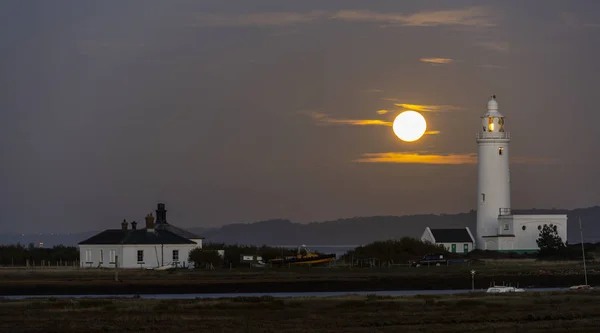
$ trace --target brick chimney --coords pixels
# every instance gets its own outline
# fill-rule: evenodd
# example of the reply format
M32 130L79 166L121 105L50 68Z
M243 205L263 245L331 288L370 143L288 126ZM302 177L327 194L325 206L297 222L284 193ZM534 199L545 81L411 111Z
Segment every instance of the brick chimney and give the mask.
M131 224L132 230L136 230L137 224L137 222L136 221L132 221Z
M128 224L126 220L124 219L121 224L122 228L122 231L127 231L128 227Z
M153 214L149 214L145 217L146 223L146 228L148 232L154 232L155 223L154 222L154 217L151 215Z
M165 224L167 223L166 218L166 214L167 210L165 208L165 204L163 203L158 203L156 213L156 224Z

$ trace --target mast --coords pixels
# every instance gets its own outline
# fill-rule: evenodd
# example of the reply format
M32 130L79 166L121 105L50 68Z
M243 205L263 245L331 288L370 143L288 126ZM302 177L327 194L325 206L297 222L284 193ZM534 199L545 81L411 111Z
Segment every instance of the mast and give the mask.
M583 258L583 262L585 281L585 285L588 285L587 272L586 268L585 253L584 248L583 235L581 218L579 216L579 223L581 240L582 254Z

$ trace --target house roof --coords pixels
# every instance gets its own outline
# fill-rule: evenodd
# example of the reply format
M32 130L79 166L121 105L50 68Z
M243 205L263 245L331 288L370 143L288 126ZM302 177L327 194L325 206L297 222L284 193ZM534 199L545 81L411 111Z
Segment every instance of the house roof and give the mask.
M449 243L453 242L462 243L468 243L473 241L470 234L466 228L459 229L430 229L436 243Z
M165 230L184 238L189 239L204 239L204 238L186 230L164 222L162 223L158 223L155 225L155 229L160 230Z
M163 228L159 229L155 229L153 232L149 232L145 229L132 230L112 229L106 230L95 235L77 244L82 245L121 244L196 244L193 241Z

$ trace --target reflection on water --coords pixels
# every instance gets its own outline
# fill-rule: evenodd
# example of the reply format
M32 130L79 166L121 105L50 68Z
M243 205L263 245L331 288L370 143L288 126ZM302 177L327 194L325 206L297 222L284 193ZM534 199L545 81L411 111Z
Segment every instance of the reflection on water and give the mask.
M2 298L7 299L47 298L129 298L138 297L144 299L175 299L216 298L247 297L259 297L263 296L280 297L327 297L351 295L368 295L391 296L406 296L421 295L444 294L455 294L472 292L470 290L412 290L390 291L353 291L331 292L301 292L279 293L225 293L203 294L142 294L136 295L132 294L118 295L43 295L25 296L21 295L15 296L1 296ZM568 288L534 288L526 290L529 292L536 292L549 291L568 290ZM475 292L485 292L485 288L480 290L475 290Z

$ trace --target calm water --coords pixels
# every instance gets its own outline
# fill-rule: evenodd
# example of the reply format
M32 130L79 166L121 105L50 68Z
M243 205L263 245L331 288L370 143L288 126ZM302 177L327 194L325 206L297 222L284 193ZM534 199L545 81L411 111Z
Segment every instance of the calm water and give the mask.
M281 298L282 297L326 297L352 295L369 295L392 296L428 295L443 294L455 294L472 292L470 290L413 290L391 291L359 291L337 292L309 292L275 293L225 293L203 294L144 294L136 295L132 294L126 295L112 295L108 294L102 295L41 295L25 296L21 295L15 296L0 296L0 298L9 299L48 298L129 298L138 297L144 299L193 299L200 298L204 299L211 298L252 297L268 296ZM533 288L526 291L530 292L568 290L568 288ZM484 292L485 288L480 290L474 290L477 292Z

